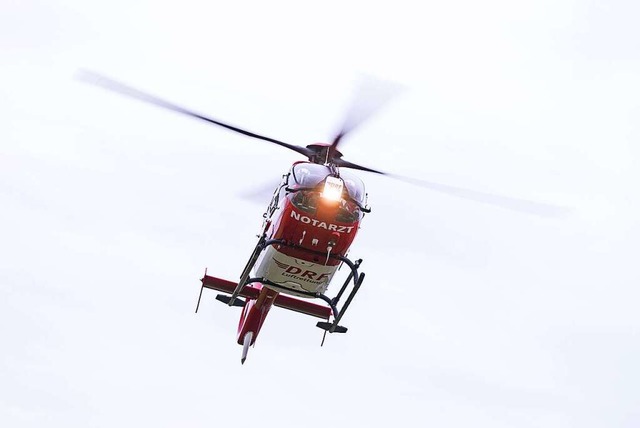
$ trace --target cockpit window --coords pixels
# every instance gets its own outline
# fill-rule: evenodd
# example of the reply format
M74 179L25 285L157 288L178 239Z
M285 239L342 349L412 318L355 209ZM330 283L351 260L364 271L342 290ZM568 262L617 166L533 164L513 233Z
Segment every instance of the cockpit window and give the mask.
M292 199L292 203L299 209L307 213L311 214L315 214L317 208L319 193L312 191L300 191L295 193Z
M308 163L302 163L294 165L293 169L293 176L294 182L298 187L305 188L313 188L323 181L330 173L329 168L323 165Z
M327 166L310 163L299 163L294 166L289 181L289 185L294 188L308 189L312 189L322 183L331 172ZM364 185L361 179L345 170L340 170L340 177L343 181L349 197L361 206L364 206L366 197Z
M354 175L347 171L341 170L340 175L346 187L350 197L354 200L360 205L364 205L366 197L365 189L364 184L360 178Z
M348 223L352 223L359 220L361 217L362 213L359 206L355 203L351 201L347 201L343 199L340 204L337 210L335 219L339 222Z

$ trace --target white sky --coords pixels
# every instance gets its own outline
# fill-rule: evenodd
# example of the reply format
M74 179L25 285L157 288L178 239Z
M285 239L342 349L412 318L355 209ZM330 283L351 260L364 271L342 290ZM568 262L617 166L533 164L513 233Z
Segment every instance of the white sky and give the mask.
M3 2L0 8L0 360L0 425L7 427L56 426L260 426L547 427L636 427L640 424L638 283L640 149L640 35L637 3L616 1L361 2L327 1L309 5L302 2L94 2L46 1ZM351 255L363 258L367 280L344 321L350 333L330 336L322 349L315 319L274 308L245 366L239 364L240 347L234 343L238 312L214 301L215 292L205 292L200 314L193 315L202 271L236 280L253 246L264 208L238 196L280 177L297 155L75 82L72 76L79 67L96 70L218 118L299 145L328 139L336 129L359 72L402 83L406 92L348 139L342 150L349 160L397 173L574 208L565 218L541 218L461 200L364 174L374 212L366 218Z

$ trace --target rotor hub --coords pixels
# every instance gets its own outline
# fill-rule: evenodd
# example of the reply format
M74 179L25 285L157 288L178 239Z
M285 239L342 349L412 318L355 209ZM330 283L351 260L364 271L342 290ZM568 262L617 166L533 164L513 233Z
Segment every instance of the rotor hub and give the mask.
M333 164L335 160L339 159L343 156L341 152L337 150L329 144L323 143L314 143L306 146L307 149L313 153L309 155L309 161L314 163L321 164Z

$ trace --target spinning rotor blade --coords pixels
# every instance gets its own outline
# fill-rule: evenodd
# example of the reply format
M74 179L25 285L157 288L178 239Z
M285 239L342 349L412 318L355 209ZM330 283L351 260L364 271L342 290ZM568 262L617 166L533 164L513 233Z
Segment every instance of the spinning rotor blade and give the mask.
M262 205L269 202L274 194L275 190L279 188L280 181L269 181L255 186L252 188L241 191L239 196L243 199L252 202L258 203Z
M157 97L134 88L122 83L90 71L80 71L77 76L80 80L138 100L152 104L162 108L176 112L217 125L232 131L254 138L270 142L297 152L308 157L314 155L314 151L304 147L290 144L248 131L219 121L189 110Z
M342 138L371 117L400 92L401 86L391 82L378 80L371 77L362 78L358 87L353 96L351 104L347 111L343 125L334 138L330 147L330 154L335 153Z
M384 172L363 166L340 159L337 159L336 164L341 167L354 169L382 175L425 188L447 194L455 197L487 204L515 211L547 217L556 217L564 215L571 211L569 208L517 198L510 197L497 194L478 191L460 187L442 184L425 180L417 179Z

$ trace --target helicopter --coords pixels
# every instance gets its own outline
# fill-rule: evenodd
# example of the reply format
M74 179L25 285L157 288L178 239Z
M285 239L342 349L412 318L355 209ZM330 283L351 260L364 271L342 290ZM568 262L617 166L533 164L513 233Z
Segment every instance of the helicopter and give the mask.
M208 275L207 269L203 275L195 313L199 309L204 288L219 291L215 299L229 306L242 308L237 331L237 343L242 346L241 363L245 363L249 348L254 345L270 310L274 306L297 312L320 319L315 326L324 331L322 345L328 333L346 333L348 328L339 324L363 283L366 274L360 270L363 259L352 260L348 257L350 248L355 239L365 215L371 212L363 181L349 170L362 171L386 176L459 197L499 206L504 208L542 215L556 215L564 211L562 207L415 179L388 173L345 160L338 148L343 138L380 108L383 102L367 107L363 115L362 109L351 108L342 127L329 143L313 143L306 146L294 145L243 129L195 112L122 83L93 72L81 71L77 77L84 81L141 101L215 125L251 138L268 142L296 152L306 158L295 162L285 174L273 193L262 220L258 241L237 282ZM349 275L333 297L327 296L327 290L338 270L345 265ZM344 303L340 303L347 292Z

